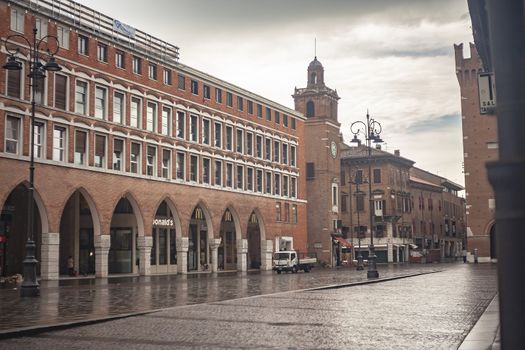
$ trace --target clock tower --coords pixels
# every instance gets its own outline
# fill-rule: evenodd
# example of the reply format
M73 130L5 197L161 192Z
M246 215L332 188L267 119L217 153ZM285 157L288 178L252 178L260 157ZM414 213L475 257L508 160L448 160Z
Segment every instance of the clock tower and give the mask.
M305 164L301 164L307 184L308 253L315 253L319 261L335 266L340 263L341 246L333 242L338 242L335 237L341 236L341 230L339 217L340 211L340 154L339 147L341 140L337 111L339 97L336 90L328 88L324 82L324 68L316 56L307 69L307 88L296 88L293 95L296 110L302 113L307 117L304 128L305 132Z

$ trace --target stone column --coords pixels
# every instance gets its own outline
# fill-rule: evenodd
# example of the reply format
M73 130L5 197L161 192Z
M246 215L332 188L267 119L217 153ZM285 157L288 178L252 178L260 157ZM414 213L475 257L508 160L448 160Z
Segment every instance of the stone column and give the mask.
M181 274L187 274L188 270L188 258L189 238L187 237L177 237L176 241L177 255L177 272Z
M41 254L40 262L41 268L41 272L40 276L42 280L59 280L59 255L60 233L42 233Z
M260 269L262 270L266 270L267 271L272 269L272 265L273 245L273 241L271 240L265 240L261 241L261 265Z
M210 240L211 258L211 271L215 274L218 270L218 248L221 242L221 238L215 239L217 238L214 238Z
M108 257L109 251L111 244L111 235L94 235L95 259L95 273L96 277L102 277L104 278L108 276Z
M237 271L242 272L248 271L247 270L247 259L248 243L247 239L239 239L241 240L237 240Z
M151 275L151 251L153 240L152 236L139 236L138 239L137 244L139 248L139 274L145 276Z
M393 261L393 244L389 243L387 245L387 261L388 263L392 263Z

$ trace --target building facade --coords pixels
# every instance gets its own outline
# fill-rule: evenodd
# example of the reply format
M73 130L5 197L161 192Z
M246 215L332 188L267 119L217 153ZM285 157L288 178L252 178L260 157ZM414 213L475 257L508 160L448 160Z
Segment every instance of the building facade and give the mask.
M305 162L305 122L302 114L180 63L178 48L77 3L16 1L1 1L0 6L0 62L8 62L8 49L18 49L16 57L23 65L22 71L0 70L0 236L0 267L2 276L21 272L27 236L27 194L31 131L34 137L35 173L35 237L41 279L54 279L67 272L67 258L72 256L78 272L104 277L110 274L152 274L226 270L271 269L272 252L284 248L306 251L306 184L302 166ZM38 39L49 34L58 37L59 47L56 59L63 69L59 72L51 72L34 87L36 99L35 128L30 130L31 88L28 81L28 47L24 42L9 35L20 34L32 39L32 28L37 27ZM44 43L54 45L49 38Z
M365 260L368 255L368 246L372 227L377 262L403 262L407 261L422 262L444 261L457 258L461 252L465 235L465 222L464 199L456 194L462 187L444 178L414 167L414 162L401 156L397 150L392 154L377 148L370 149L370 160L368 154L368 147L361 145L354 147L342 145L341 166L341 214L344 238L352 242L354 249L354 260L360 248ZM373 213L371 226L369 217L370 209ZM369 197L369 184L371 188Z
M324 67L316 58L308 65L307 74L307 88L295 88L293 96L295 103L295 109L307 117L304 124L306 174L306 189L308 201L307 210L308 244L308 251L316 256L320 262L332 266L338 265L340 261L340 246L335 238L341 236L339 212L340 138L340 124L338 120L338 103L339 97L336 91L326 86L324 79Z
M486 163L498 160L497 120L493 106L484 104L480 105L482 94L495 95L492 76L486 73L474 44L469 45L470 57L464 57L463 50L463 44L454 45L455 53L456 74L460 86L461 98L465 185L466 189L468 234L467 245L470 260L473 261L474 250L477 250L479 262L488 262L497 258L496 254L495 197L487 175Z

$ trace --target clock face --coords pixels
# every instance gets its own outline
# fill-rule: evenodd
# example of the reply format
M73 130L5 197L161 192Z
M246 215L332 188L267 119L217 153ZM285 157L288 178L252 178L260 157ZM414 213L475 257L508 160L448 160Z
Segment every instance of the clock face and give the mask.
M331 152L331 154L333 158L336 158L337 154L337 146L335 142L333 140L331 143L331 148L330 146Z

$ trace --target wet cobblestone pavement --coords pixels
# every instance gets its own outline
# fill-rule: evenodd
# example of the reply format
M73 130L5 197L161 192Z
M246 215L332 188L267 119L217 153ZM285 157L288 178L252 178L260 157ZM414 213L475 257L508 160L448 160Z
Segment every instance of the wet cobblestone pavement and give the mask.
M159 300L172 300L165 306L184 305L204 302L204 304L176 307L154 313L85 326L0 341L0 349L140 349L177 348L270 349L274 348L307 349L456 349L496 294L496 266L488 264L443 264L429 267L392 267L382 271L382 277L440 269L441 272L377 283L340 288L309 291L277 292L289 289L296 289L362 280L367 275L351 271L320 271L311 274L281 275L264 274L199 278L187 277L187 283L168 283L163 287L158 283L123 286L97 289L95 294L105 290L106 297L94 296L89 316L98 310L102 313L115 308L112 302L129 295L142 294L149 290L140 300L152 300L149 307L156 308L161 307ZM72 305L62 305L70 314L76 308ZM138 301L132 297L129 303ZM61 309L53 306L55 312Z

